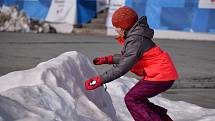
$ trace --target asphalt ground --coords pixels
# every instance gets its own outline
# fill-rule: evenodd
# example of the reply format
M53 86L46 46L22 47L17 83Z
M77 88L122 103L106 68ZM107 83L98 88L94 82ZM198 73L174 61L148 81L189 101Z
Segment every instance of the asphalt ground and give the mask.
M99 35L92 35L58 34L46 34L24 33L10 33L0 32L0 76L1 76L13 71L24 70L28 69L33 68L38 64L42 62L46 61L59 55L65 52L72 51L77 51L87 56L91 60L95 57L120 53L121 48L112 37L110 37ZM162 94L166 98L173 100L177 100L193 103L202 107L209 108L215 108L215 45L215 41L211 41L179 40L159 40L155 39L154 42L169 53L173 60L179 73L180 77L176 82L173 88ZM104 65L100 66L95 66L99 73L104 73L103 72L108 69L112 67L108 65ZM138 78L134 75L128 72L127 76Z

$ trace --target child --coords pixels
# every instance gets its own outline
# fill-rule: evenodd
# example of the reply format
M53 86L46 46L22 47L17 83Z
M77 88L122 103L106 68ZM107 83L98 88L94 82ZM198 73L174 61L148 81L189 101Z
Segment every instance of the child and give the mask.
M146 16L144 16L139 19L135 11L129 7L123 6L125 7L121 7L115 11L112 17L112 23L116 30L119 35L117 37L118 42L123 46L121 54L112 55L96 58L93 61L95 65L108 64L116 64L112 68L101 75L93 77L85 82L85 86L87 90L92 90L104 84L112 81L120 77L130 71L143 78L136 85L131 88L124 98L126 106L133 117L135 121L172 121L170 117L167 114L167 110L148 101L148 99L160 93L165 91L171 87L174 82L174 80L178 79L178 75L173 63L170 58L167 52L162 50L152 40L154 33L153 29L149 28Z

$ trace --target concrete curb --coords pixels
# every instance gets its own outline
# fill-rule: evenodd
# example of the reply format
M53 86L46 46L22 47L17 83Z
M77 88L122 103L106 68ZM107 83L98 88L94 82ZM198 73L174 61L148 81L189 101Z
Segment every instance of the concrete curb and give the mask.
M175 39L180 40L191 40L206 41L214 41L215 43L215 34L202 33L184 32L174 31L160 30L156 30L155 33L154 38L157 39L170 39L177 40Z

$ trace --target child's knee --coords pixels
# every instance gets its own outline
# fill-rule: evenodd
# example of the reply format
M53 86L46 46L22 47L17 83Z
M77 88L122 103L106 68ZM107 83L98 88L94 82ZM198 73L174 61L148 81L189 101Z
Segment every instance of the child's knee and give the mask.
M131 103L135 101L135 100L132 95L130 95L129 93L125 95L124 100L124 101L126 105L130 105Z
M129 105L139 103L143 103L148 99L143 97L138 97L135 95L133 95L129 93L127 93L124 98L124 101L126 105Z

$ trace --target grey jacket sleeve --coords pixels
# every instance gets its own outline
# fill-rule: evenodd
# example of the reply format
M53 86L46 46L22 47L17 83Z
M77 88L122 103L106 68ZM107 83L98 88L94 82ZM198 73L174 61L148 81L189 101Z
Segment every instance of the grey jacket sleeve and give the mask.
M120 59L121 61L122 55L120 54L114 54L113 57L113 64L119 64Z
M100 75L103 80L103 83L107 83L116 79L122 76L128 72L131 69L141 56L143 52L143 44L142 37L138 36L134 36L136 37L130 37L125 40L125 44L122 50L121 60L120 58L119 60L119 64L117 64L107 71ZM118 54L117 56L119 56Z

